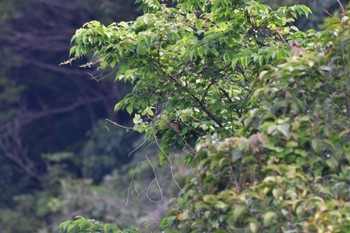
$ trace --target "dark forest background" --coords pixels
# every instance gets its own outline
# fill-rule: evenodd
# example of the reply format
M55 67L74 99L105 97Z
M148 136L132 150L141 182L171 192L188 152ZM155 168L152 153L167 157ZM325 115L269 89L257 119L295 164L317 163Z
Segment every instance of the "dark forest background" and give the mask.
M167 207L167 199L176 195L177 191L166 168L158 166L166 195L160 203L155 203L158 194L156 188L148 199L144 192L152 180L153 174L144 156L145 152L150 155L156 151L143 142L142 136L114 125L110 120L125 126L132 126L131 117L125 112L113 112L114 106L130 89L125 83L114 82L115 70L97 70L93 67L79 67L84 61L74 62L70 65L58 65L69 58L70 40L76 29L81 27L86 21L97 20L107 24L118 21L127 21L135 19L140 13L134 2L125 0L0 0L0 220L1 232L10 233L56 232L59 221L81 215L123 225L133 224L139 225L148 224L150 228L158 222ZM263 1L274 7L299 3L308 5L315 14L297 22L301 29L322 28L323 18L330 14L335 14L339 6L336 0L275 1ZM185 169L180 164L177 176ZM177 162L181 164L181 156Z

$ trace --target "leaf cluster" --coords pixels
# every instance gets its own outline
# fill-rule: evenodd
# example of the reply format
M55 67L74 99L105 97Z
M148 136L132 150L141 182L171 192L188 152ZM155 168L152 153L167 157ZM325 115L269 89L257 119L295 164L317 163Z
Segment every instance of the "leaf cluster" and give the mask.
M349 175L350 151L348 144L350 138L349 129L350 122L349 107L349 55L350 24L348 14L341 19L329 19L328 30L322 34L323 44L317 44L314 52L309 52L302 57L291 57L281 64L265 69L259 76L254 85L254 98L259 99L260 106L251 110L249 115L244 121L251 134L247 137L233 137L222 140L211 138L205 143L198 145L199 151L196 156L201 158L194 175L188 179L186 187L174 207L163 220L163 226L171 232L330 232L347 232L350 228L348 179Z
M62 222L59 227L62 231L65 231L73 233L83 233L81 232L90 233L98 232L105 233L135 233L140 232L135 228L129 228L121 230L120 228L115 225L111 224L104 224L99 222L99 221L88 219L86 219L80 216L77 216L75 220Z
M173 8L155 2L156 7L146 7L153 9L131 22L121 22L105 26L96 21L89 22L76 32L72 39L73 44L70 53L78 57L91 54L101 68L118 68L116 79L133 84L133 90L115 106L115 110L125 109L130 114L134 114L134 130L145 133L146 138L153 140L155 134L160 141L177 141L180 146L187 142L195 141L199 136L216 133L225 136L233 135L242 128L241 118L257 103L251 101L251 84L256 78L256 74L263 66L277 62L291 54L289 40L303 39L303 46L307 46L312 37L300 32L291 24L299 14L310 14L308 7L296 5L275 10L256 1L223 1L178 1ZM174 135L168 123L173 119L178 120L184 129L180 135Z
M313 31L301 32L291 24L297 15L311 13L306 6L279 7L276 11L256 1L229 1L221 0L209 1L187 0L176 2L176 7L168 7L156 2L145 2L149 12L132 22L115 24L106 27L96 22L91 22L77 32L73 39L75 44L71 52L80 57L92 52L102 68L118 66L119 70L116 79L131 82L134 86L132 92L116 105L116 110L125 109L134 116L135 130L145 133L146 138L163 142L168 149L176 143L171 143L175 137L185 141L203 139L197 146L197 153L189 157L194 169L179 197L174 200L174 206L163 220L162 225L166 232L344 232L350 231L348 179L349 175L350 150L348 143L350 136L350 113L349 48L350 30L349 13L345 13L341 19L333 18L329 20L327 30L317 33ZM176 135L167 124L171 119L178 119L185 129Z

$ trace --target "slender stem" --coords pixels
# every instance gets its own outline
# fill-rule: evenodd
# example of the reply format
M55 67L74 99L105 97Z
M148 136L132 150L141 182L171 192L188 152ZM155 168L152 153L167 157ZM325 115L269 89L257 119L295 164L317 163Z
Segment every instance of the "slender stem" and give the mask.
M111 123L116 126L117 126L126 130L134 130L134 128L132 127L127 127L119 124L115 122L108 119L104 119L107 121Z
M220 126L222 129L223 127L223 126L221 122L212 114L200 100L194 95L189 93L192 98L193 99L194 99L201 108L207 115L207 116Z

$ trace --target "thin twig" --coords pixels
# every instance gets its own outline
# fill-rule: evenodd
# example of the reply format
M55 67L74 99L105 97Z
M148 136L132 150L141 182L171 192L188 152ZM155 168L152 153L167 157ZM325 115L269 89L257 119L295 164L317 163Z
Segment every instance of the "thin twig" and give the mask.
M156 171L153 164L152 163L148 157L147 153L145 156L151 167L155 177L154 177L153 181L149 184L146 191L146 195L149 200L154 203L158 203L162 201L164 198L163 193L158 180L158 175L157 177ZM149 194L150 190L151 187L153 183L157 183L156 184L160 193L160 200L155 200L151 198Z
M139 146L136 147L138 148L136 148L129 153L128 156L129 157L140 148L149 140L145 139ZM149 143L151 144L154 142Z
M325 9L323 9L327 14L329 16L332 18L334 18L334 15L333 15L328 11Z
M125 205L128 206L129 198L130 198L130 194L134 178L134 177L136 174L136 168L134 172L135 173L133 173L131 181L128 188L127 199ZM137 168L139 165L138 163Z
M0 122L0 132L12 127L16 124L16 127L21 127L30 123L33 121L38 120L42 118L47 117L52 115L65 113L73 110L84 105L96 102L103 101L107 100L112 98L107 96L108 97L100 97L83 99L79 99L74 103L70 105L58 108L48 109L44 111L38 112L27 111L26 109L15 117L5 122Z
M106 74L107 70L104 71L99 73L100 74L94 75L88 72L87 73L91 78L91 79L96 81L98 82L105 79L110 77L114 72L118 70L121 64L119 63L116 67L110 70L111 71L107 73ZM100 78L98 77L103 76Z
M129 185L128 190L126 204L127 207L129 202L130 196L130 195L132 187L133 186L136 193L137 193L137 198L136 196L137 200L145 190L145 189L140 192L137 190L136 185L133 185L135 175L136 175L137 168L141 166L140 165L144 162L139 162L141 163L138 163L132 176L132 179Z
M115 125L126 130L134 130L134 128L132 127L127 127L119 124L111 120L107 119L104 119L107 121L113 124L114 125Z
M160 145L156 136L153 130L153 136L155 141L161 152L162 152L169 162L170 166L170 170L171 172L172 178L179 189L179 190L183 190L182 189L176 180L174 175L173 168L173 164L170 158L165 152Z
M343 4L339 1L341 0L337 0L337 1L341 8L342 14L343 15L345 15L345 10Z
M278 28L276 28L276 31L279 36L286 45L290 48L291 48L291 47L288 42L287 42L283 36L280 32Z

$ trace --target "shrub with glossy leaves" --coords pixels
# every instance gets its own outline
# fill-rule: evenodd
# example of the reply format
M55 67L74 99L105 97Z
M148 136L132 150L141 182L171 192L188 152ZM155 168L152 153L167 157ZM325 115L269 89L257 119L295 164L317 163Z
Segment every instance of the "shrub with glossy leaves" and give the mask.
M174 230L181 232L348 232L350 228L349 168L350 156L349 142L350 138L350 70L349 55L350 25L349 16L345 15L341 20L334 18L329 20L327 30L323 34L324 43L315 43L315 51L305 53L302 57L296 56L291 57L281 64L268 68L261 72L254 85L254 96L259 102L259 107L252 109L249 116L245 118L245 125L249 132L249 137L237 137L222 139L209 138L207 142L199 145L199 151L196 155L200 161L193 176L189 178L185 188L174 207L163 221L163 225L170 233Z

